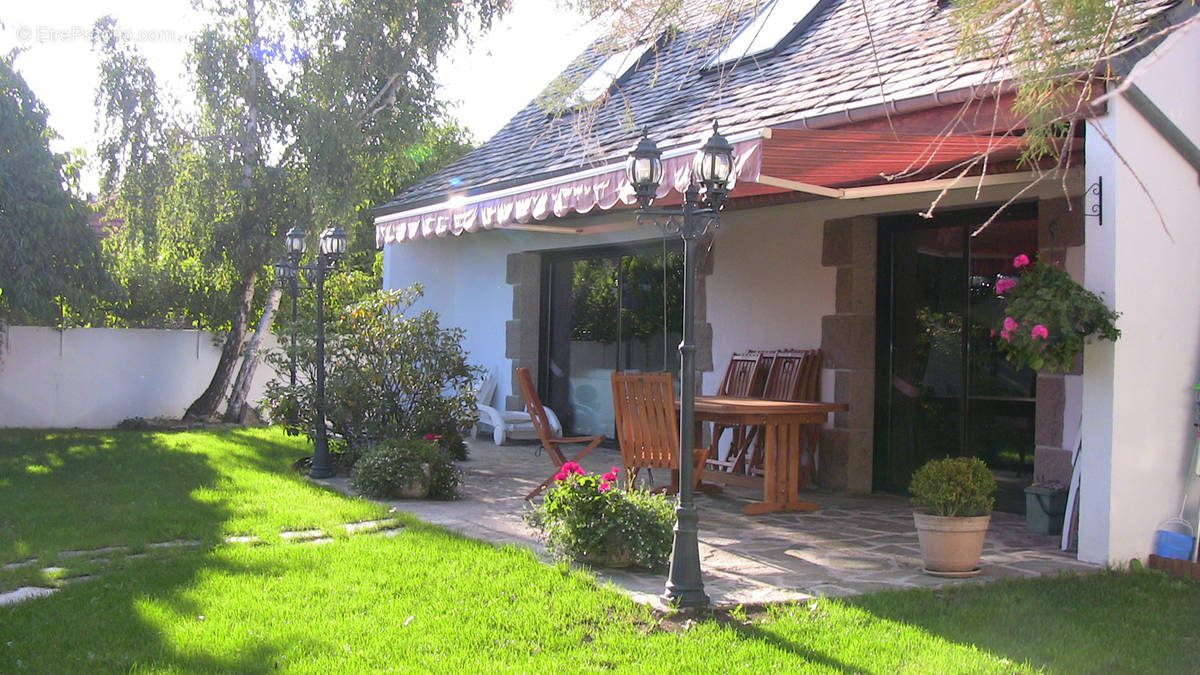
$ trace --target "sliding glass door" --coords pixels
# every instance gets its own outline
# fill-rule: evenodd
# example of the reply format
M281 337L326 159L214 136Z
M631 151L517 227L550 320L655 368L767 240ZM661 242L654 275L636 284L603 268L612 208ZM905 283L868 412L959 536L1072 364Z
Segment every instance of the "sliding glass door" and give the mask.
M671 371L678 374L682 318L682 252L660 242L652 246L577 250L547 256L544 267L542 375L547 404L558 413L567 433L612 435L614 429L610 377L613 370Z
M881 220L876 454L875 485L883 489L903 491L913 471L928 459L949 456L979 456L999 473L1028 476L1032 471L1034 436L1036 374L1027 368L1014 366L998 353L989 332L1002 317L1002 307L993 287L1002 274L1011 274L1013 256L1037 252L1037 219L1035 206L1015 207L974 238L970 234L993 213L989 210L945 213L931 220L913 216Z

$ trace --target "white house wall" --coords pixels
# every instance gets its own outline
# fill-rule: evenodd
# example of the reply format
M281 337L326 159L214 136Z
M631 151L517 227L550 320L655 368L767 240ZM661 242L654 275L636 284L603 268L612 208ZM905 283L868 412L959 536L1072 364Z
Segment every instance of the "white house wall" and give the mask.
M821 317L835 312L836 270L821 265L824 218L808 217L808 209L791 205L779 207L732 212L725 215L714 240L712 274L706 280L707 317L713 328L713 371L704 374L701 390L705 393L715 393L726 364L733 353L754 349L794 348L807 349L821 347Z
M431 309L438 312L443 326L463 328L465 332L464 344L472 363L483 366L497 375L498 389L494 403L515 392L510 377L510 360L506 355L506 323L513 318L513 288L507 281L508 255L515 253L601 245L658 238L660 234L655 228L638 228L588 236L555 234L513 230L493 230L448 237L404 242L385 246L383 284L385 288L400 288L418 281L424 285L425 296L414 306L414 310Z
M927 209L937 193L929 192L872 199L822 200L726 212L715 235L711 276L704 278L706 319L713 327L713 371L701 373L702 392L714 392L731 353L748 349L784 347L808 348L821 346L821 317L834 313L836 294L836 269L821 266L823 224L828 220L863 215L913 213ZM652 227L579 235L510 230L494 230L386 245L384 255L384 288L399 288L418 281L425 285L425 295L415 308L437 310L444 325L464 328L471 361L497 373L499 391L493 403L501 402L513 391L505 348L506 323L513 318L513 290L507 279L507 257L513 253L596 246L659 239L662 233ZM988 187L977 193L969 185L943 196L939 209L1002 203L1015 189L1011 187ZM579 222L590 226L598 223L631 226L631 216L627 213L593 215ZM1059 196L1060 184L1047 182L1029 193L1029 199ZM825 400L832 400L833 378L827 369L822 379Z
M1087 222L1086 285L1102 293L1122 315L1118 324L1124 334L1116 344L1098 343L1085 351L1083 460L1079 557L1085 561L1120 563L1152 553L1155 530L1161 521L1177 515L1185 494L1191 495L1185 515L1195 523L1200 480L1189 472L1195 440L1192 416L1195 407L1192 387L1200 378L1200 224L1200 191L1197 173L1124 99L1116 96L1098 126L1116 143L1120 159L1094 129L1087 130L1087 182L1103 177L1103 225L1092 217ZM1180 77L1193 72L1200 59L1200 31L1193 30L1165 53L1158 52L1142 62L1149 65L1134 81L1195 143L1200 143L1200 88L1191 83L1180 87ZM1165 229L1156 215L1155 203L1166 222ZM1148 186L1148 196L1137 180Z

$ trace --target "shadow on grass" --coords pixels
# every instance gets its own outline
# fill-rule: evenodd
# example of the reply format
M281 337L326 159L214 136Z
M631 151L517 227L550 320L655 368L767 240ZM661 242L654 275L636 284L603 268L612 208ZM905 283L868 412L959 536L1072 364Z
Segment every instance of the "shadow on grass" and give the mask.
M1196 631L1196 610L1200 605L1200 584L1173 579L1156 572L1138 570L1084 575L1067 575L920 591L871 594L844 601L876 616L912 625L952 642L969 645L1005 658L1055 672L1197 672L1200 667L1200 631Z
M156 434L123 431L81 432L11 431L0 438L0 562L6 563L31 558L52 558L61 552L116 546L137 548L146 544L184 538L212 544L220 540L221 526L229 514L218 506L196 502L192 495L196 489L213 486L220 474L203 454L178 451L165 445Z
M0 562L15 562L35 557L34 570L53 564L68 567L97 558L96 548L121 547L121 554L144 550L146 544L184 539L209 547L221 542L222 526L229 515L225 507L193 499L195 490L213 487L221 475L206 455L173 447L158 434L127 431L31 431L10 431L0 438ZM233 661L176 656L138 606L151 594L184 608L182 592L213 565L207 554L180 550L174 554L122 561L93 579L69 584L58 595L0 610L0 671L73 672L127 671L134 663L104 661L113 654L160 653L170 665L187 669L233 671L270 662L269 655L244 655ZM100 644L107 639L121 642L118 646Z

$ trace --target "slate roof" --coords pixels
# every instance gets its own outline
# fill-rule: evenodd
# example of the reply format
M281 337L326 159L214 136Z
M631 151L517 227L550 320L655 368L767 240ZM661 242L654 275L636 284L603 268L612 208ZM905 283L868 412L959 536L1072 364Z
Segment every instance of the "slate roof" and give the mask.
M621 163L645 126L661 148L698 144L710 133L715 118L727 137L771 126L831 126L830 118L849 110L957 91L996 81L988 61L963 62L956 57L957 33L937 0L826 0L808 29L777 53L724 68L703 68L766 1L686 0L670 40L665 38L594 107L553 117L532 101L487 142L401 193L375 211L379 216L446 200L450 193L478 194L594 167ZM600 42L591 46L563 76L582 79L607 58ZM720 11L740 4L742 9L725 16Z

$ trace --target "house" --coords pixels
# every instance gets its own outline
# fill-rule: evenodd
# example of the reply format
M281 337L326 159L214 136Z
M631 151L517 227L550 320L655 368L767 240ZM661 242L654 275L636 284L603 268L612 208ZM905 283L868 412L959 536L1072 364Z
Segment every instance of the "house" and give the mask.
M731 355L751 348L821 348L825 353L824 398L849 404L821 434L820 483L851 492L902 491L912 470L926 458L948 453L981 454L1009 483L1071 479L1073 450L1081 437L1078 557L1089 562L1121 562L1150 553L1157 523L1176 514L1186 496L1195 514L1200 485L1191 470L1193 385L1200 377L1200 251L1198 159L1200 88L1176 85L1200 57L1192 6L1148 3L1141 36L1167 25L1185 25L1170 38L1149 40L1113 67L1135 85L1110 98L1081 129L1066 176L1037 182L1033 171L1015 161L1021 144L994 132L1015 118L1011 92L987 62L961 62L955 55L956 33L937 0L807 0L752 3L727 16L703 0L688 0L668 27L646 20L640 39L595 44L560 80L579 85L550 105L531 103L485 144L376 209L377 241L384 249L384 287L425 283L424 305L465 330L473 360L501 373L499 405L520 409L510 373L519 366L536 372L543 399L558 411L569 431L599 434L612 427L607 378L611 370L677 368L678 309L679 239L635 218L623 163L644 127L665 152L660 204L679 203L690 155L711 132L713 119L735 147L737 182L717 230L706 238L696 301L701 392L713 392ZM1058 262L1121 313L1122 340L1089 345L1076 372L1065 375L1022 371L997 356L985 334L998 309L991 285L1019 253L1035 253ZM969 162L986 151L988 167ZM971 236L1006 203L989 227Z

